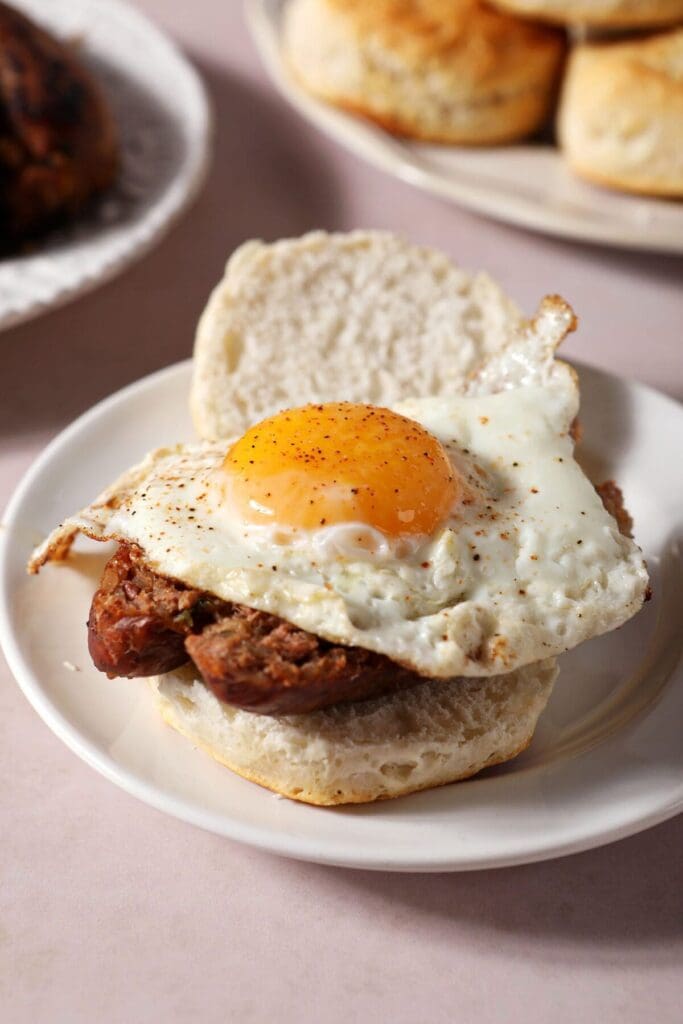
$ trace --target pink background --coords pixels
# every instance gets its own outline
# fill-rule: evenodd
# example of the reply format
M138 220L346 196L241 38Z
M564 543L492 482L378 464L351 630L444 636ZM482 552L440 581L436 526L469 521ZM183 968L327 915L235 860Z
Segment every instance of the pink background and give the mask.
M280 859L216 838L143 806L95 774L62 746L31 710L0 661L0 731L3 887L0 926L0 1016L9 1022L289 1021L494 1022L537 1024L600 1020L603 1024L681 1021L683 932L683 817L601 850L536 866L466 875L397 876L329 869ZM241 21L239 4L216 0L140 0L139 5L177 38L203 72L214 104L217 133L213 171L198 204L158 249L120 279L61 311L3 334L0 417L0 505L45 442L92 403L131 380L190 354L194 323L229 252L245 238L289 236L311 228L388 227L443 248L465 266L490 270L529 312L547 291L560 291L574 304L582 323L567 349L571 355L683 397L681 260L571 245L512 229L445 205L381 175L319 136L279 99L263 75Z

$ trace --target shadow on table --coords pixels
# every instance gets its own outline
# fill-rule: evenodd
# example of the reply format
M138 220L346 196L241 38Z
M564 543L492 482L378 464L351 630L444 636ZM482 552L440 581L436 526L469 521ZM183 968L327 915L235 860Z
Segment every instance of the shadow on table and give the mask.
M516 938L515 951L521 959L526 956L526 939L534 941L534 957L539 955L538 939L547 936L553 960L558 958L558 942L567 959L599 958L601 945L609 945L608 957L618 950L619 963L635 961L656 949L659 964L669 952L672 962L680 962L683 948L683 856L683 815L637 836L590 852L543 863L493 871L430 875L337 871L337 883L348 887L349 897L392 904L410 912L410 929L417 938L422 927L436 928L447 937L450 928L460 944L463 940L462 925L468 925L478 942L489 941L495 946L496 935ZM316 868L325 874L336 869Z
M611 278L612 272L629 273L636 273L639 277L677 286L683 277L683 256L677 254L620 249L610 246L578 242L572 239L540 234L519 226L500 223L499 228L512 236L523 235L531 241L542 237L544 246L548 253L548 260L552 261L554 255L562 256L570 253L577 262L586 262L595 266L597 272L606 268ZM609 277L602 291L606 302L614 301L615 292L612 292Z
M145 374L190 355L197 319L232 250L247 238L259 237L269 240L319 227L338 228L343 214L333 172L324 158L320 138L272 92L209 65L201 69L210 94L214 115L214 158L202 195L161 245L113 282L55 312L4 333L0 339L3 361L3 399L0 405L0 438L55 429L110 393Z

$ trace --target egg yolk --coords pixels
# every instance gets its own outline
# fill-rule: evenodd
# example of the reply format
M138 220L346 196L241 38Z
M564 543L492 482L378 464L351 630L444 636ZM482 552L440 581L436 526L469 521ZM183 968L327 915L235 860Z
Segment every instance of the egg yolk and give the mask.
M245 522L269 524L309 530L347 522L360 522L392 537L430 534L449 516L462 492L462 480L457 477L441 443L418 423L382 407L344 402L309 405L284 411L255 425L230 448L221 467L227 500Z

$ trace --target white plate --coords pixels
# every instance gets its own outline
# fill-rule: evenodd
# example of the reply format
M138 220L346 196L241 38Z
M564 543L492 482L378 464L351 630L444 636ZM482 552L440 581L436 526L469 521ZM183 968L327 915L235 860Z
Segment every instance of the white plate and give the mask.
M565 165L558 150L550 144L538 142L495 147L436 146L397 139L367 121L345 113L309 96L294 82L283 63L280 44L281 15L285 0L245 0L246 19L268 72L281 93L318 128L361 157L406 182L484 214L537 231L592 243L613 245L621 248L683 253L683 203L616 193L592 186L574 177Z
M206 169L210 128L207 99L198 75L167 37L133 8L118 0L12 0L12 4L59 36L78 42L83 61L93 69L104 89L117 122L121 139L122 169L115 185L84 218L39 242L30 254L0 259L0 329L24 321L64 303L110 279L156 244L198 191Z
M562 658L560 678L530 750L509 765L467 782L394 801L346 809L318 809L282 800L223 769L161 723L144 680L108 680L91 667L86 648L86 612L104 561L103 546L81 541L72 564L48 567L36 578L27 578L24 567L31 548L65 515L91 500L99 488L153 447L192 435L186 407L191 365L183 363L136 383L87 412L52 443L25 478L7 509L0 558L0 635L7 659L28 699L54 732L84 760L129 792L163 810L212 831L286 855L324 863L397 870L454 870L506 865L547 858L600 845L666 819L683 808L683 700L680 615L683 599L683 559L674 527L683 507L683 413L677 404L653 391L583 368L584 461L600 479L614 475L622 485L652 572L654 598L638 617L615 634L588 643Z

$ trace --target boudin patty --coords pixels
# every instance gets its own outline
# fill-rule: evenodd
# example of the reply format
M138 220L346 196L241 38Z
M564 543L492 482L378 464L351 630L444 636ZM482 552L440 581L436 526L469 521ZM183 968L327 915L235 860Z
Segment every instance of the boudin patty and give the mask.
M372 651L332 644L273 615L223 601L152 572L146 565L140 548L122 543L107 565L93 600L88 623L90 653L97 668L111 676L155 676L179 667L191 657L208 687L222 700L247 710L273 715L308 712L343 701L367 699L425 682L425 678Z

